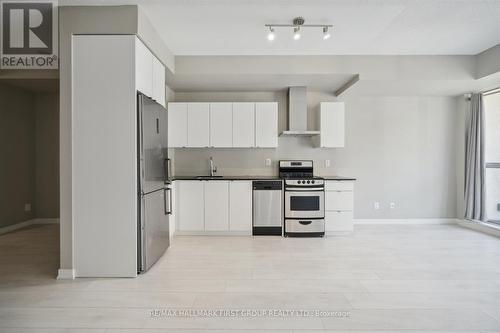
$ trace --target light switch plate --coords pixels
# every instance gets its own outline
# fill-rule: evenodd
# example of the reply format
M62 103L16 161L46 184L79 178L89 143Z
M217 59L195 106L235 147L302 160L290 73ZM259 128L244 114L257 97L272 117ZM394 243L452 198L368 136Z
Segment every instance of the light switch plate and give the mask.
M379 210L380 208L380 203L378 202L374 202L374 208L375 210Z
M271 166L271 159L267 158L265 161L266 166Z
M326 160L325 161L325 167L328 167L326 168L330 167L330 160L328 159Z
M395 209L395 205L396 206L394 202L391 202L390 205L390 209Z

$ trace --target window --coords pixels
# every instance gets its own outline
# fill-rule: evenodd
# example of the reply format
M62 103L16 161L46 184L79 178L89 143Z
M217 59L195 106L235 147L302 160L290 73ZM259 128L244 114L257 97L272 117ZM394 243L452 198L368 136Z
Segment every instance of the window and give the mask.
M500 89L495 92L488 93L483 96L484 105L485 135L484 134L485 142L484 148L485 158L485 219L490 222L500 223Z

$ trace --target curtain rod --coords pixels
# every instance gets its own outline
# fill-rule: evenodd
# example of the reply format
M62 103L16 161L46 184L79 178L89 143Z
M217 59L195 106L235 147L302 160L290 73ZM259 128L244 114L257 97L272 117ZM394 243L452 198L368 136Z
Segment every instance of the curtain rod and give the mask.
M498 93L500 92L500 87L498 88L496 88L483 92L482 95L485 96L493 94Z

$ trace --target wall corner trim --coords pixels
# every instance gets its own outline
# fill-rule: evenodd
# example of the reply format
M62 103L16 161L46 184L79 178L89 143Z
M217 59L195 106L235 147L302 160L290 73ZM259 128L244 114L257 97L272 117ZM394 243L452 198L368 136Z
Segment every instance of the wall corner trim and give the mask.
M58 272L57 278L58 280L69 279L75 279L75 270L73 269L59 269Z

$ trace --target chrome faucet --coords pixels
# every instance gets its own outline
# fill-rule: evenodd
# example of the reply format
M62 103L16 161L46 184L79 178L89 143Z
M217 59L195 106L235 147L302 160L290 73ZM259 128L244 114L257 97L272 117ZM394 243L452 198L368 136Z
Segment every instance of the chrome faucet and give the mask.
M210 172L210 176L213 177L217 171L217 166L214 165L213 159L211 156L209 159L209 166Z

